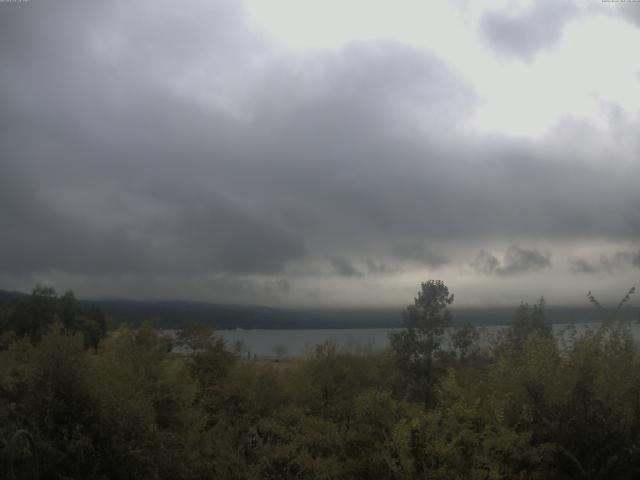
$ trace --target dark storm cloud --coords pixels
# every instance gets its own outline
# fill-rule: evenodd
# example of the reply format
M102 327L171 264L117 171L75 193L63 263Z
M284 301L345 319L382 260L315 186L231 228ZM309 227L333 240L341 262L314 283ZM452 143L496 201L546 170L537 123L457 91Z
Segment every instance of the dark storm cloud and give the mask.
M502 262L495 256L483 250L479 251L475 259L470 262L471 266L478 272L484 274L493 274L501 276L510 276L551 267L550 256L535 249L527 249L514 244L508 247L505 254Z
M139 269L144 261L144 249L142 244L127 238L125 233L114 229L105 231L88 228L76 219L69 217L53 208L37 196L32 184L18 172L4 164L0 178L0 271L18 273L58 269L74 272L96 271L106 273L119 272L125 268ZM101 254L105 252L117 251L119 255L105 258Z
M18 174L4 176L0 182L0 213L2 232L0 236L0 271L17 273L56 270L72 273L198 273L215 272L251 273L278 273L287 261L302 254L303 248L299 241L260 219L256 218L222 198L216 197L188 201L175 199L167 205L161 205L140 224L106 229L58 211L39 199L33 186L21 182Z
M327 237L326 232L314 232L316 219L350 233L352 218L361 217L359 230L384 228L391 211L377 214L372 208L370 186L361 184L357 177L369 177L378 184L384 180L376 177L391 153L385 122L399 117L409 103L404 91L413 90L416 99L434 110L425 120L445 124L453 109L444 99L450 86L457 87L444 65L431 57L394 44L354 45L341 54L322 57L321 90L309 101L296 73L287 67L265 73L272 85L267 93L258 87L251 102L253 122L241 122L216 109L206 110L177 95L165 84L146 84L148 68L155 69L160 61L181 65L182 58L170 49L166 56L161 42L155 49L149 36L162 34L144 23L131 39L118 37L123 51L112 60L108 52L95 58L78 46L86 34L82 22L66 25L79 13L73 9L70 20L60 13L63 4L48 12L50 25L40 24L46 15L23 16L13 20L22 27L13 30L11 54L20 38L36 30L46 45L61 43L57 56L41 55L31 41L24 45L31 57L13 56L2 82L6 129L2 131L3 149L10 161L19 165L32 182L31 191L56 205L61 195L70 199L58 209L73 227L61 228L70 238L51 237L47 240L69 250L68 256L43 248L45 238L28 216L16 215L25 220L20 228L13 228L13 236L29 237L30 249L18 241L4 247L8 257L13 258L12 269L101 272L98 263L115 272L277 272L289 261L302 255L302 237ZM233 68L242 70L244 61L232 58ZM240 53L251 42L238 42ZM96 237L102 240L96 246L87 240ZM91 253L85 256L72 253L84 249ZM363 176L363 169L371 167L374 172ZM465 109L461 93L459 109ZM344 205L343 215L334 214ZM96 32L106 29L99 23ZM106 210L106 218L96 216Z
M222 197L215 197L186 201L172 198L173 202L160 211L157 218L150 217L144 227L143 235L150 240L148 247L157 267L170 272L204 273L214 271L241 273L279 273L288 260L299 257L303 252L303 244L292 235L280 230L273 225L245 211Z
M563 123L543 142L467 136L460 129L476 106L476 93L441 60L428 52L386 41L353 43L340 50L288 56L277 51L247 26L246 17L236 2L189 2L176 18L174 2L39 2L34 0L0 14L0 181L1 195L0 273L56 271L90 275L139 273L177 276L266 274L279 276L293 263L332 258L334 274L352 276L393 270L398 263L435 269L454 261L446 250L451 245L470 249L479 242L602 238L603 231L612 240L638 239L640 196L633 174L586 161L573 147L600 137ZM546 255L513 245L502 263L487 253L477 270L505 276L550 266ZM525 57L545 43L535 31L514 42ZM545 2L533 19L551 18L552 8ZM552 11L561 18L568 9L561 4ZM551 39L560 31L553 18L550 33ZM274 284L264 289L287 293Z
M530 61L539 50L550 47L557 43L561 37L565 23L578 13L578 9L571 2L554 0L540 0L533 3L523 14L513 15L500 10L493 10L485 12L481 18L480 27L485 37L493 48L498 52L517 57Z
M187 272L271 273L280 271L288 260L299 257L303 248L299 238L286 232L247 207L216 193L208 181L215 176L215 165L201 178L201 171L187 172L199 163L227 154L219 138L228 132L220 117L204 115L198 108L154 89L158 86L139 89L145 81L141 67L127 64L129 76L118 75L119 66L101 64L83 49L88 32L84 22L75 22L80 15L97 22L98 8L91 10L78 3L61 2L55 6L34 3L22 10L14 10L2 20L12 27L2 31L2 57L5 68L1 76L3 115L2 119L3 179L7 184L2 205L4 224L0 243L3 271L40 271L57 270L76 273ZM164 48L162 43L152 46L145 28L133 30L139 50L161 48L166 62L183 53ZM55 208L56 200L71 194L71 204ZM12 171L27 179L22 187L16 186ZM223 25L229 14L217 19ZM14 55L22 47L25 55Z

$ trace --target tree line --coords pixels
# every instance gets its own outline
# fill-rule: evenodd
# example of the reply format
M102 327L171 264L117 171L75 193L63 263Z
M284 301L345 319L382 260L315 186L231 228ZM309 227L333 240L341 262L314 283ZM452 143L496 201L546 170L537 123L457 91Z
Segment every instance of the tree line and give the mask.
M543 300L516 308L511 326L489 344L479 342L479 334L471 325L450 329L453 297L442 281L423 282L413 303L404 310L403 329L391 336L389 348L382 353L354 353L327 341L306 357L279 361L248 361L203 325L188 324L175 338L164 337L149 322L137 327L123 326L108 332L104 316L94 308L79 305L71 293L59 296L51 289L37 287L31 296L0 302L0 450L4 464L8 463L8 441L16 430L27 430L33 437L42 478L61 479L594 479L598 478L635 479L640 472L640 353L624 314L625 299L604 322L579 334L575 329L554 337ZM14 453L16 470L28 478L35 459L26 447Z

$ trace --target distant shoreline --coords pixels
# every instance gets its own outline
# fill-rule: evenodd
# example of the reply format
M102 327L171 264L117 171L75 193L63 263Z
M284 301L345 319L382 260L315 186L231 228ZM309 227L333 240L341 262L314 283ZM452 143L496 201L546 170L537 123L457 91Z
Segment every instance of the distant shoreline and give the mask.
M93 300L79 299L80 303L96 305L107 315L112 326L128 323L136 325L148 320L159 328L179 328L186 320L204 323L216 330L232 330L238 328L247 330L262 329L274 330L307 329L365 329L396 328L401 326L403 307L374 309L370 308L334 309L289 309L250 305L229 305L210 303L173 300L159 301L146 301L122 299L112 300ZM497 326L510 324L516 311L517 305L505 307L452 307L453 325L471 324L477 326ZM601 320L602 313L586 303L584 307L547 305L546 312L547 316L552 323L587 323ZM0 299L20 298L29 294L0 290ZM638 319L639 311L637 307L630 311L631 319Z

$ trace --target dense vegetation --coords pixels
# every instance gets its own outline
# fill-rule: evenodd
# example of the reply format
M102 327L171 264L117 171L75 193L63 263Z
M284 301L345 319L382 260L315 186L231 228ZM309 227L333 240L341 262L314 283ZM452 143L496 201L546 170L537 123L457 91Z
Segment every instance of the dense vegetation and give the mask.
M405 310L403 330L391 338L391 346L384 354L355 354L326 342L307 358L276 361L248 361L229 349L205 327L190 324L174 339L163 337L148 323L135 328L123 326L107 335L104 319L98 310L78 305L72 294L58 296L50 289L38 288L28 297L4 301L0 305L0 447L6 457L5 444L18 429L28 429L36 440L42 478L63 479L508 479L637 478L640 468L640 352L619 307L607 321L583 334L570 333L554 338L542 300L532 306L520 305L509 330L489 345L480 345L474 327L448 328L453 297L441 281L423 283L414 303ZM21 470L28 474L31 462L26 458Z

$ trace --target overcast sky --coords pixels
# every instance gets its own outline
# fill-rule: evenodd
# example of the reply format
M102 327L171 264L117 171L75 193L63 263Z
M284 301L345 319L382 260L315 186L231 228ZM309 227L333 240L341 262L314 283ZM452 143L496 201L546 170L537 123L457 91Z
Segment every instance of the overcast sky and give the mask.
M297 307L394 306L410 303L422 280L442 278L456 295L456 305L511 305L545 296L551 304L585 304L588 289L600 299L616 301L640 276L640 3L554 0L526 1L316 0L31 1L0 3L0 288L30 290L38 281L86 297L173 298Z

